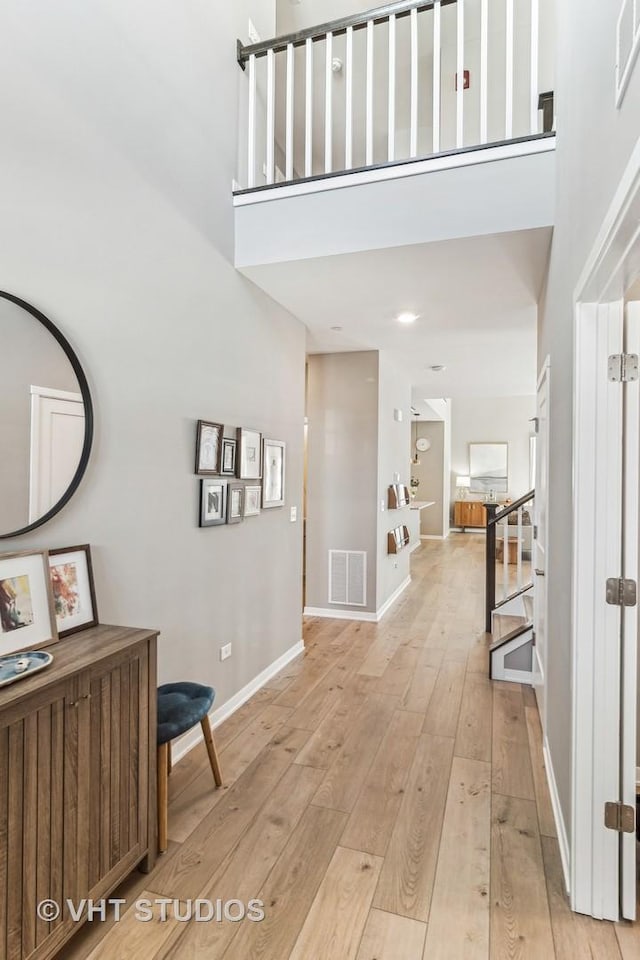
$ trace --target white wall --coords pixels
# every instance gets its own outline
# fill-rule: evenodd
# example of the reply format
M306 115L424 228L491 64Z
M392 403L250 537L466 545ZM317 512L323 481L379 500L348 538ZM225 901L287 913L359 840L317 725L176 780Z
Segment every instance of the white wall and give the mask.
M289 505L301 506L305 334L302 326L234 270L231 186L236 160L237 101L243 79L235 60L235 41L251 11L273 21L273 3L229 3L105 0L25 3L7 0L0 11L2 149L0 153L0 254L5 288L36 304L58 324L77 351L89 378L96 411L95 443L88 472L77 494L59 517L31 535L2 545L11 550L91 542L101 621L160 628L160 679L201 679L216 686L218 706L300 639L302 525L289 522ZM287 442L287 505L235 526L197 529L198 481L193 474L195 423L198 417L256 428ZM232 641L233 657L221 665L217 648Z
M372 351L350 353L315 355L308 359L307 414L308 421L306 523L306 608L329 608L328 553L330 549L364 551L367 555L367 604L365 608L340 605L338 609L374 613L377 608L377 520L378 456L378 354Z
M408 454L411 438L411 386L404 373L394 365L384 353L380 351L378 355L379 366L378 423L378 548L377 575L377 610L381 609L387 601L407 579L410 573L409 550L406 549L397 555L389 555L387 535L396 526L408 523L410 512L408 506L398 511L387 511L388 486L394 482L394 474L399 475L400 483L410 486L410 458ZM396 411L400 411L402 419L396 421ZM383 501L385 507L384 511L379 510Z
M558 132L557 209L547 294L540 311L538 365L551 356L549 532L547 574L548 602L546 695L548 739L565 826L571 837L572 675L571 649L572 437L573 381L573 292L640 131L640 67L636 67L620 111L615 109L615 25L620 7L620 0L606 0L586 6L579 0L569 0L557 5L558 29Z
M451 486L451 501L460 497L456 487L456 476L469 474L469 442L506 442L509 446L508 453L509 497L515 500L529 491L529 440L534 431L531 419L535 417L536 396L479 398L456 398L452 405Z

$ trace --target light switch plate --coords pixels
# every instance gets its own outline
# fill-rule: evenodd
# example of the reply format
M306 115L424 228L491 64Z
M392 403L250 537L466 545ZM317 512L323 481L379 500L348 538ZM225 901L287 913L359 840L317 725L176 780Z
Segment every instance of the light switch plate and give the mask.
M232 653L232 644L230 643L220 648L220 660L223 661L231 657Z
M293 505L290 509L290 520L292 523L297 521L297 507Z

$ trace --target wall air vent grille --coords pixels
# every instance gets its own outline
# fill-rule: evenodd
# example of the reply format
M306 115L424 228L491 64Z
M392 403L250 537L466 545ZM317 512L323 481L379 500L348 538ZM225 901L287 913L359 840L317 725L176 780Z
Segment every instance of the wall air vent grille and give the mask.
M367 553L362 551L329 550L329 603L359 606L366 606L366 571Z

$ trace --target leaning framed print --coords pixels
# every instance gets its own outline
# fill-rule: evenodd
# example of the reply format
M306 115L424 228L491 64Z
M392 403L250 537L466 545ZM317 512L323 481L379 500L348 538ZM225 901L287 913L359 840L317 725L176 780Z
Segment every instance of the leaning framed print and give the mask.
M259 515L261 511L261 485L246 485L245 491L244 517L247 517Z
M90 549L89 545L81 545L49 551L49 568L58 635L62 638L81 630L94 626L98 623L98 618Z
M196 459L195 472L199 475L217 475L219 471L219 461L224 427L220 424L199 420L197 424L196 451Z
M215 479L202 479L201 484L199 527L205 527L226 524L226 481Z
M286 444L282 441L265 439L263 441L263 496L262 505L263 509L283 506L285 502L285 466Z
M55 643L58 639L51 586L47 551L30 551L19 553L0 554L0 656L19 650L40 647Z
M262 478L261 461L261 435L259 432L245 428L238 428L237 434L239 466L238 475L239 479L254 480L258 480Z
M220 456L218 474L225 476L235 476L236 472L236 462L237 440L223 436L220 447Z
M228 486L227 495L227 524L234 524L239 523L243 520L244 514L245 492L245 487L243 483L236 483L230 482Z

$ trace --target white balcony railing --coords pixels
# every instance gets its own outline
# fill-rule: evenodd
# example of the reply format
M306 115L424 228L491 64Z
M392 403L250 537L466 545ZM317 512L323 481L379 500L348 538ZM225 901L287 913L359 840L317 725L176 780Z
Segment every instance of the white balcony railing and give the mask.
M244 190L410 160L538 136L552 131L552 69L552 17L541 0L403 0L364 13L252 46L238 45L238 59L247 76L245 132L242 136L239 182Z

